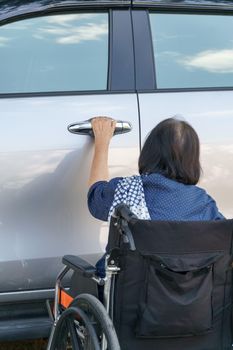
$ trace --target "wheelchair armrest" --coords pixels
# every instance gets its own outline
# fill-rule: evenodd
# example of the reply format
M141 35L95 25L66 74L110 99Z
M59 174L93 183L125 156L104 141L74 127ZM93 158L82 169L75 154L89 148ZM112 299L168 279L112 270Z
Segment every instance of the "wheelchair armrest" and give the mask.
M77 270L81 271L83 276L86 277L90 277L88 278L95 276L96 271L96 267L92 265L85 260L79 257L80 256L70 255L65 255L62 260L62 263L70 268L75 271Z

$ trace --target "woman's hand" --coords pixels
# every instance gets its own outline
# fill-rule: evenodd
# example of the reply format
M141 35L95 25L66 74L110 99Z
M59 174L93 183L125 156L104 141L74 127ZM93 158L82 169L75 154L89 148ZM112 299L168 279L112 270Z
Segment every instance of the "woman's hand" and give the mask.
M93 184L98 181L108 181L109 177L108 170L108 152L110 141L113 135L116 125L116 121L110 118L106 117L94 117L91 122L93 131L95 138L95 149L88 183L89 187Z
M116 125L116 121L108 117L94 117L91 121L93 131L95 139L95 145L100 145L109 146L110 141L114 133L115 127Z

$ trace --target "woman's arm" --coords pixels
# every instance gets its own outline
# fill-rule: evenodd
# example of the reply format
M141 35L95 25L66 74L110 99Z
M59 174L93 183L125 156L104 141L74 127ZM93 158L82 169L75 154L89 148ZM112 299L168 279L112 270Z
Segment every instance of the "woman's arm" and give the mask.
M110 141L113 135L115 128L116 122L110 118L106 117L97 117L92 119L92 127L94 134L95 138L95 142L94 157L93 157L91 169L88 184L89 187L98 181L109 181L108 164L108 153Z

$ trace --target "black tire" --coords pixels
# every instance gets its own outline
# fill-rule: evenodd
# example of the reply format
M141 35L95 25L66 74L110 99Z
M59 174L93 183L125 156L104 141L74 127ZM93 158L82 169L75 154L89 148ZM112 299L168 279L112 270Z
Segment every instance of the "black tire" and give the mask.
M95 329L92 324L92 322L84 311L77 306L72 306L64 311L57 322L50 349L53 350L64 350L68 349L77 350L100 350L99 341ZM82 337L79 336L82 335Z
M106 339L107 345L107 350L120 350L120 347L117 335L113 324L103 305L97 298L92 295L88 294L80 294L75 298L71 304L71 306L76 306L84 311L93 322L96 326L96 331L99 335L103 333Z

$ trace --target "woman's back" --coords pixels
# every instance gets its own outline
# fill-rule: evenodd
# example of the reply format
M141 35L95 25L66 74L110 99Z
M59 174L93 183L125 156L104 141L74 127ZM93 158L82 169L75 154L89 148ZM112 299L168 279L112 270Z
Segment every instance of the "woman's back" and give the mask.
M207 194L205 190L197 186L184 184L168 178L158 173L152 173L147 175L141 174L141 180L142 180L146 203L151 220L176 220L187 221L210 220L214 220L225 219L219 211L214 200ZM116 190L123 178L114 178L108 182L106 181L100 181L94 184L90 189L88 195L88 203L89 209L93 216L101 220L107 221L110 208L116 197ZM119 200L126 203L133 194L134 188L130 187L123 193L122 200Z
M149 218L156 220L180 220L184 221L203 220L217 220L225 218L218 211L215 201L202 189L196 186L201 176L200 155L200 145L198 136L193 127L184 121L173 118L166 119L155 126L147 137L140 154L138 166L140 176L134 176L127 178L115 178L109 181L108 170L108 147L115 128L115 122L108 118L96 118L92 121L95 138L95 150L89 182L90 188L88 194L88 204L91 214L98 219L106 221L112 213L115 206L123 201L135 214L140 213L142 219Z
M219 212L217 208L216 203L206 192L205 190L195 185L187 185L167 178L159 174L152 174L148 175L141 175L145 184L145 195L146 201L150 215L152 220L180 220L184 221L201 220L216 220L224 218Z

